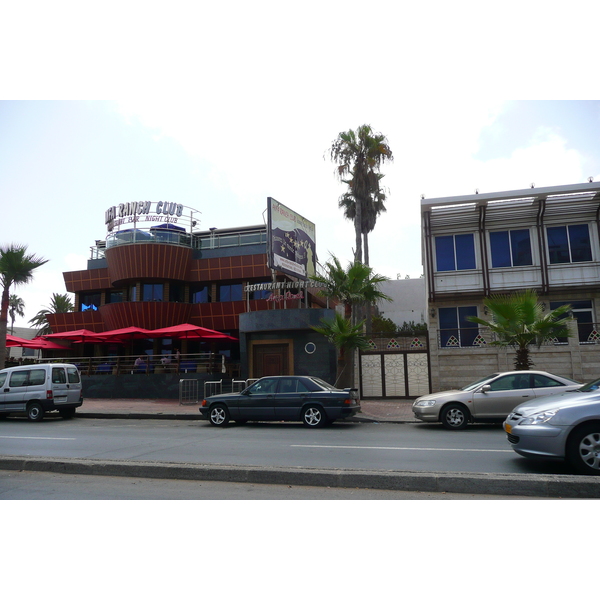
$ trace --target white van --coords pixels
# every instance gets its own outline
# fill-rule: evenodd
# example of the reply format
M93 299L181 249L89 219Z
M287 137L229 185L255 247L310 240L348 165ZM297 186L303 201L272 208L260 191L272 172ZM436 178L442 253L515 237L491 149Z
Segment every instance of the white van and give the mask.
M70 418L74 416L77 408L83 404L81 377L76 365L55 363L56 364L33 364L7 368L0 370L0 419L11 413L25 413L31 421L40 421L48 411L58 411L63 418Z

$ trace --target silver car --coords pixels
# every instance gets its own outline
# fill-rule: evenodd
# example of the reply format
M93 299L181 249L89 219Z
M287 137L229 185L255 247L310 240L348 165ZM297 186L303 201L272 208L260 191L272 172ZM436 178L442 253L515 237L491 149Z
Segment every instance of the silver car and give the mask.
M512 371L488 375L458 390L452 390L421 396L413 404L413 413L417 419L427 422L441 422L448 430L459 430L465 428L469 422L502 422L516 406L528 400L579 388L582 384L571 379L540 371Z
M535 399L522 404L509 414L503 425L512 448L519 454L528 458L566 459L574 469L583 474L600 475L600 379L583 386L577 390L550 397Z

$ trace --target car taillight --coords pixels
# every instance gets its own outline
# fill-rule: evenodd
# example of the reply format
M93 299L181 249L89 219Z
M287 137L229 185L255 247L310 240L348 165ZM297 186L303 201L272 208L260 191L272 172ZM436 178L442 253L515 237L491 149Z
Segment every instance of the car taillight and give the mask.
M201 403L201 406L207 406L207 402L206 399L203 399Z
M47 390L46 394L46 398L49 400L53 398L53 394L52 390Z

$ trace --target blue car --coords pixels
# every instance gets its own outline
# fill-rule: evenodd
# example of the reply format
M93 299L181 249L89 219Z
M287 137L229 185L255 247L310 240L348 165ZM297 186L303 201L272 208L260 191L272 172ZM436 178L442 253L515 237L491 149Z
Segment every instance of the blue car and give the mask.
M241 392L215 395L203 400L199 409L202 417L208 419L211 425L224 427L232 420L239 424L249 421L301 421L306 427L314 428L323 426L337 420L353 416L360 411L360 403L357 389L338 389L316 377L306 376L273 376L261 378Z

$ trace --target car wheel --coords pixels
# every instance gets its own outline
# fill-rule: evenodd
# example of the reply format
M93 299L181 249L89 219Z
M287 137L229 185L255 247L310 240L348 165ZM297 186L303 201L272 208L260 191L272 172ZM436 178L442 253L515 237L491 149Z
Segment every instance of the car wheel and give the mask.
M591 423L580 427L572 433L567 443L566 452L566 457L569 462L579 473L593 475L600 475L600 423Z
M310 406L303 411L302 418L303 423L305 426L314 428L323 426L326 422L326 416L322 408L315 406Z
M27 407L27 416L30 421L41 421L44 416L44 410L41 404L37 402L31 402Z
M59 411L59 415L64 419L70 419L74 417L76 412L75 408L71 407L71 408L60 409Z
M440 418L443 425L446 429L453 430L460 430L466 428L469 418L469 413L467 408L459 405L450 405L442 410Z
M209 420L212 425L224 427L229 423L230 418L228 410L224 405L216 405L211 408L209 414Z

